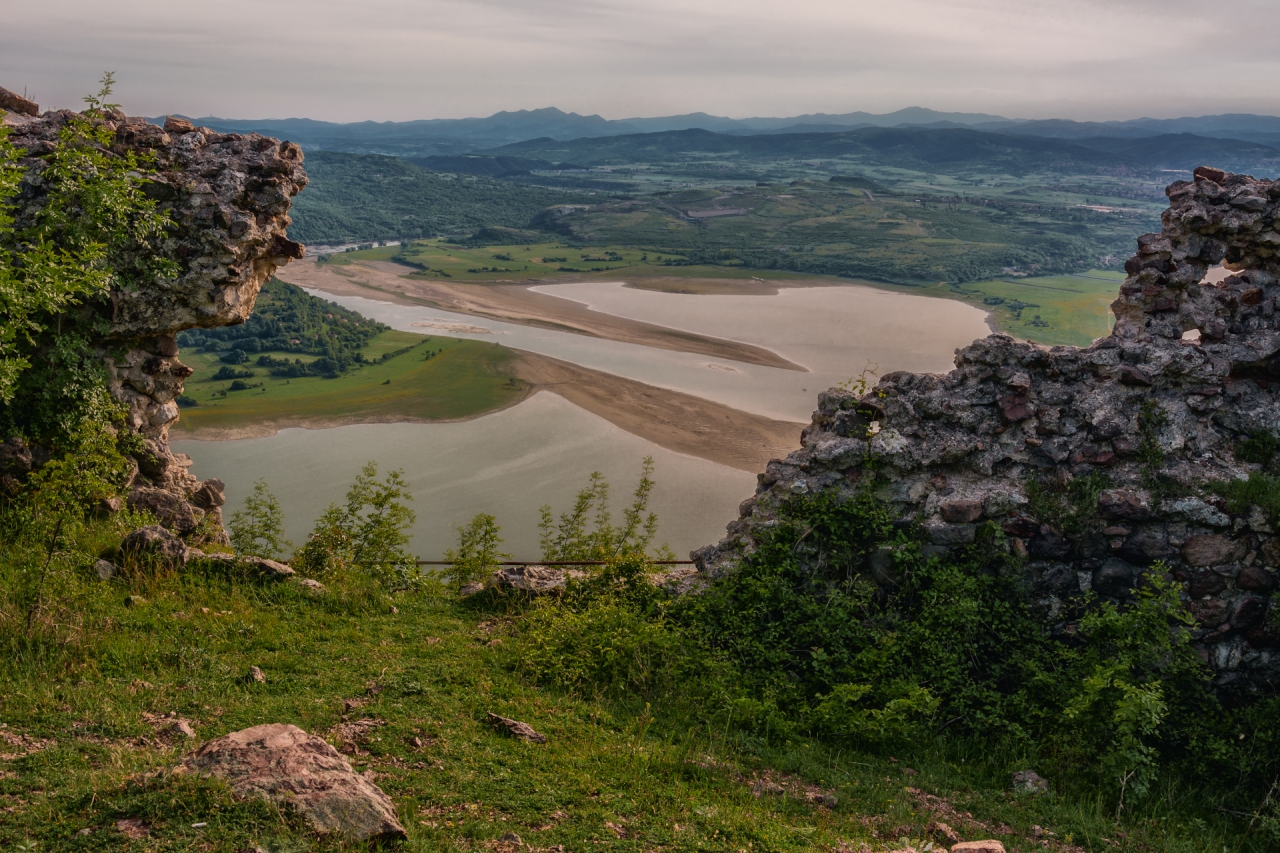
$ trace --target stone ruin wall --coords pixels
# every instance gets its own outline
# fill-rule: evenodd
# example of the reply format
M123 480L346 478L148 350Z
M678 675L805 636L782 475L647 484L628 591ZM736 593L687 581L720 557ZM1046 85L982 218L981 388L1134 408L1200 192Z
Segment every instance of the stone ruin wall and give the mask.
M167 433L180 414L175 401L192 369L180 363L175 335L184 329L239 324L249 317L260 289L280 266L303 256L305 247L286 238L291 200L308 183L299 146L254 134L222 134L170 116L161 127L117 111L106 115L106 126L115 132L113 150L151 153L157 173L145 189L171 217L174 226L160 250L180 265L178 277L129 292L110 292L106 308L111 332L98 345L109 375L111 393L128 407L128 425L144 437L147 450L137 456L138 471L130 487L129 504L152 511L166 527L190 537L204 515L212 515L220 531L223 483L215 479L199 481L189 473L190 457L171 452ZM43 112L34 104L0 88L0 110L13 143L27 152L22 162L28 168L16 203L19 218L40 201L39 156L52 150L60 128L75 114L66 110ZM19 476L39 462L39 451L11 438L0 446L0 468L6 476Z
M1280 687L1280 616L1271 597L1280 580L1280 532L1259 508L1233 516L1224 501L1204 490L1205 483L1245 477L1258 468L1235 457L1234 448L1256 430L1280 431L1280 221L1280 183L1200 167L1192 180L1171 184L1161 233L1142 236L1113 309L1114 331L1087 348L1037 346L995 334L957 351L954 370L946 375L891 373L861 397L835 388L823 394L798 451L770 463L723 541L692 553L702 573L717 576L752 549L754 531L776 524L779 505L790 496L829 491L851 497L872 459L882 480L876 495L892 505L903 523L920 524L930 553L941 554L974 542L980 523L1000 524L1012 550L1023 557L1031 604L1051 632L1065 638L1073 634L1085 592L1123 603L1157 560L1168 566L1195 621L1193 641L1223 694ZM1070 541L1029 512L1026 485L1030 479L1059 482L1106 471L1111 485L1098 499L1094 531ZM880 587L894 587L892 561L886 553L871 559L866 575ZM1144 404L1163 412L1163 424L1144 435L1138 418ZM1207 269L1222 262L1234 274L1217 284L1205 283ZM1141 456L1144 440L1158 442L1160 453ZM1164 499L1149 487L1160 480L1167 484Z

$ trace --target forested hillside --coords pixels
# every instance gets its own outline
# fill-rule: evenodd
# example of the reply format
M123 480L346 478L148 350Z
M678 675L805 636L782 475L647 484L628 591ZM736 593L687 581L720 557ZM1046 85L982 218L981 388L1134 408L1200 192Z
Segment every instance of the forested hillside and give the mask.
M409 238L467 233L486 226L521 227L545 207L583 199L576 193L510 183L477 176L435 172L393 157L320 151L309 153L305 161L310 184L294 201L291 237L305 243L333 243L379 239Z

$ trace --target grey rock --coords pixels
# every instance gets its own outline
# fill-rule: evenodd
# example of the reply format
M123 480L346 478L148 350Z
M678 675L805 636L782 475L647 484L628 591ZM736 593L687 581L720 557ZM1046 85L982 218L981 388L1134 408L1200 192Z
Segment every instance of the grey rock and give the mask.
M778 526L785 501L798 492L849 497L859 482L875 481L874 497L890 508L902 529L924 529L923 552L942 556L975 537L973 500L981 503L981 517L999 520L1013 556L1029 560L1026 595L1047 619L1085 589L1124 603L1144 579L1139 571L1164 561L1172 575L1184 580L1197 618L1211 629L1192 640L1197 651L1253 691L1268 691L1280 669L1271 662L1280 633L1260 618L1258 603L1278 587L1280 539L1260 509L1234 515L1213 494L1212 483L1244 479L1257 467L1235 457L1236 448L1256 430L1280 432L1280 383L1274 382L1280 347L1280 183L1201 167L1192 180L1171 184L1161 233L1141 236L1112 306L1114 331L1086 348L1038 347L997 333L956 351L955 369L943 376L890 372L861 397L835 388L821 394L801 451L769 465L745 511L728 526L726 539L691 554L704 577L721 577L757 547L755 535ZM1085 533L1063 537L1061 511L1026 503L1028 481L1069 502L1079 501L1072 482L1102 472L1110 482L1094 508L1070 505ZM883 553L871 555L867 579L886 589L897 584ZM1218 283L1203 283L1207 269L1222 261L1233 274ZM864 455L852 452L872 421L879 426ZM1170 497L1156 505L1147 488L1155 480ZM1034 518L1030 507L1051 509L1045 518ZM1199 342L1182 339L1192 329L1199 331Z
M145 494L132 496L131 505L152 510L161 524L186 536L192 535L201 510L212 511L221 505L221 492L208 481L201 485L187 470L191 461L171 452L167 433L180 414L174 401L193 370L179 362L175 334L184 329L222 326L243 323L252 312L259 290L280 266L303 255L303 247L286 237L291 199L307 184L301 149L295 144L251 134L222 134L170 116L165 129L115 110L97 118L111 137L110 149L117 154L132 152L152 159L157 173L148 178L145 191L174 222L159 251L176 264L176 276L156 286L119 287L108 294L109 326L90 345L106 369L109 392L124 406L126 426L144 438L146 448L138 454L140 486L170 493L180 504ZM33 103L0 89L0 108L9 110L0 118L12 143L25 152L18 165L32 176L43 168L72 112L62 109L41 114ZM28 177L15 201L14 216L20 226L28 224L44 202L44 182ZM0 477L25 464L28 472L38 461L7 445L0 448ZM214 533L215 540L225 545L225 534Z
M534 743L547 743L547 738L525 723L504 717L490 712L487 716L490 724L501 731L523 740Z
M1048 781L1032 770L1023 770L1012 773L1012 789L1019 794L1033 794L1048 793L1050 789Z
M103 559L99 559L93 564L93 569L98 579L104 581L110 580L117 573L117 569L115 565L108 561Z
M533 595L549 594L563 589L570 577L582 577L584 573L557 567L552 567L533 565L504 567L492 574L494 584L500 589L522 592Z
M124 537L120 546L120 552L141 562L152 563L167 568L173 568L184 565L188 558L188 546L162 526L156 525L149 525L133 531Z
M1128 596L1134 587L1136 572L1136 568L1130 564L1117 558L1109 558L1103 562L1102 566L1094 572L1092 584L1092 589L1100 595L1113 598L1123 598Z

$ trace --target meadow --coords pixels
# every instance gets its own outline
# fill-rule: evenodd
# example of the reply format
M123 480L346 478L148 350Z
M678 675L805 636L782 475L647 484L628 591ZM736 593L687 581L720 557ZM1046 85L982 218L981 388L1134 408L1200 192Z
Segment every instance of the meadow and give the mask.
M253 375L234 380L212 378L222 366L217 353L183 353L183 360L197 371L186 383L184 396L198 405L184 407L173 437L238 431L247 427L317 425L364 422L465 419L513 404L524 398L530 387L508 367L515 356L510 349L486 342L386 331L373 338L363 350L365 360L337 378L310 376L286 378L270 376L270 371L251 362L235 367ZM296 354L266 352L261 355L295 360Z
M286 721L328 739L392 798L408 834L405 851L767 851L945 849L950 838L1000 838L1011 853L1262 851L1267 843L1169 788L1120 821L1101 796L1054 780L1054 794L1016 797L1007 784L1024 757L923 738L890 752L865 752L798 734L771 737L732 723L732 708L699 707L674 695L608 696L538 685L523 662L528 603L492 594L462 601L438 587L391 596L354 578L326 578L327 590L315 594L292 582L272 583L222 564L197 562L180 572L143 572L98 582L89 570L59 579L59 612L30 631L5 629L6 659L0 677L0 847L23 851L279 851L367 849L314 835L296 815L259 799L237 800L224 784L167 772L194 743L170 728L175 719L187 720L201 741L257 724ZM542 745L515 740L485 722L489 712L527 722L549 739ZM663 666L624 644L623 669ZM101 548L120 535L99 525L84 545ZM265 684L245 679L249 666L262 668Z

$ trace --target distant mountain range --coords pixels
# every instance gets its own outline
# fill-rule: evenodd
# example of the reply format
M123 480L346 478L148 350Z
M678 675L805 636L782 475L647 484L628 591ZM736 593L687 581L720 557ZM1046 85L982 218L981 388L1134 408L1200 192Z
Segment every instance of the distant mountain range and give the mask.
M697 140L697 151L749 150L779 156L822 157L853 148L895 147L910 160L939 163L953 156L1007 157L1024 165L1063 159L1082 165L1185 170L1206 162L1232 169L1275 171L1280 164L1280 117L1245 114L1082 123L1066 119L1023 120L978 113L947 113L915 106L889 113L809 114L791 117L734 119L701 113L652 118L608 120L596 115L585 116L553 108L500 112L484 118L438 119L398 122L333 123L306 119L241 120L204 117L193 121L226 132L258 132L295 141L305 149L389 155L410 159L434 169L500 176L530 169L551 168L554 160L598 164L625 150L630 161L641 159L640 149L671 151L671 146ZM522 163L457 158L478 152L490 156L532 158L546 162ZM922 134L911 141L902 132ZM1003 139L980 139L974 132ZM1009 137L1040 142L1017 142Z

